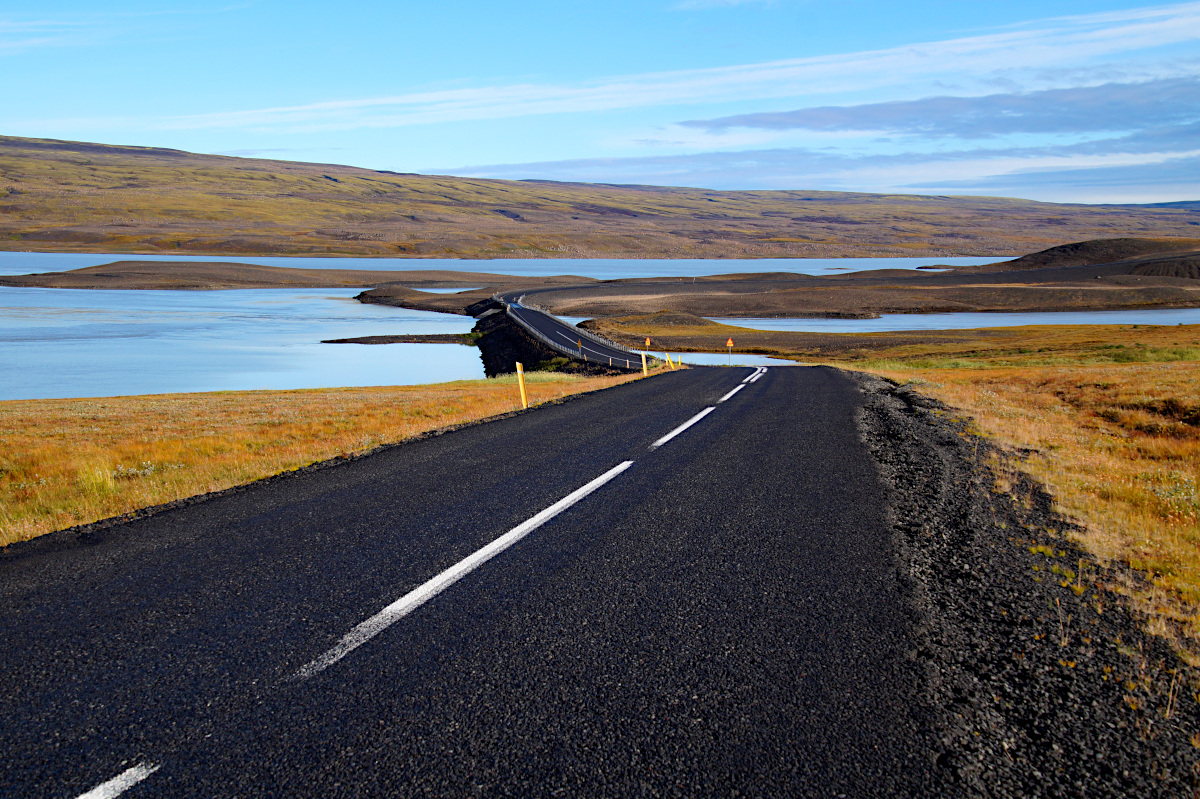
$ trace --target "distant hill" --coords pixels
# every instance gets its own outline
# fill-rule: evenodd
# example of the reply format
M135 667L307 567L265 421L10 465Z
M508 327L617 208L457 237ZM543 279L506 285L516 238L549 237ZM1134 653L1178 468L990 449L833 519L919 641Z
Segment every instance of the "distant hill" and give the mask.
M1200 236L1200 209L1190 202L1151 206L1095 206L1043 203L1003 198L865 194L811 191L714 191L690 188L493 180L391 173L351 167L193 154L175 150L5 137L0 137L0 249L79 252L350 255L428 257L776 257L1016 255L1081 239Z
M1172 253L1182 253L1200 250L1200 238L1186 239L1113 238L1070 243L1029 254L1004 263L1006 269L1041 269L1049 267L1069 267L1109 263Z

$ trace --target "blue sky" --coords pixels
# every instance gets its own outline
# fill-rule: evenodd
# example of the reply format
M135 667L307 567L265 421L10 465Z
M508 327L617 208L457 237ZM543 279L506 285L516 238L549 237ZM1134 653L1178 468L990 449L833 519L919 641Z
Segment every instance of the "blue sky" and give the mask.
M1010 196L1080 202L1157 202L1200 199L1200 2L1155 5L1117 0L952 0L916 3L875 0L612 0L604 3L522 2L245 2L180 4L110 0L105 4L45 0L19 8L11 1L0 8L0 130L2 134L169 147L201 152L338 163L405 172L752 189L784 188Z

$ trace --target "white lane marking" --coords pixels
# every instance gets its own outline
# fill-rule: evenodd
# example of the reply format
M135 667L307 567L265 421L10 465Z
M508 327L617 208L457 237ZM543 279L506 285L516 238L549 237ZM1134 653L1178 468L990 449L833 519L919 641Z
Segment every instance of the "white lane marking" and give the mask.
M698 422L711 412L715 410L715 405L705 409L663 437L654 442L650 447L651 450L656 449Z
M302 680L313 676L332 665L391 625L443 591L481 565L510 547L533 531L586 497L633 465L634 461L625 461L547 508L403 596L351 630L330 650L298 671L293 679Z
M761 367L757 367L755 372L745 378L741 383L747 383L751 382L757 378L765 369Z
M749 382L755 382L766 374L767 370L763 369L762 371L752 377Z
M558 329L558 334L567 340L572 343L578 343L583 340L579 338L574 338L565 332ZM589 351L599 355L604 355L603 351L585 345L579 348L579 352Z
M127 770L118 776L99 785L87 792L78 796L77 799L114 799L158 770L161 766L157 765L140 764Z
M717 401L718 403L722 403L729 399L741 390L746 387L744 383L737 386Z

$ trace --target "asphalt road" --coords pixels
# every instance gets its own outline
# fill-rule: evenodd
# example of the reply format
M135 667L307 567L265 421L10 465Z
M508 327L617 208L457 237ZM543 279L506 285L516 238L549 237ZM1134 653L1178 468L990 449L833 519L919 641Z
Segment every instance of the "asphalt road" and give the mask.
M581 351L586 360L629 369L638 369L641 365L640 355L595 341L580 333L578 329L566 322L550 314L523 305L520 300L522 292L513 292L503 296L509 305L510 313L537 330L560 347L566 347L573 352Z
M91 534L50 536L0 553L0 796L335 797L432 795L611 796L641 795L928 796L932 768L921 675L910 658L909 618L897 586L883 488L853 421L860 399L853 383L833 370L795 367L764 370L710 368L675 372L394 448L352 462L263 484Z

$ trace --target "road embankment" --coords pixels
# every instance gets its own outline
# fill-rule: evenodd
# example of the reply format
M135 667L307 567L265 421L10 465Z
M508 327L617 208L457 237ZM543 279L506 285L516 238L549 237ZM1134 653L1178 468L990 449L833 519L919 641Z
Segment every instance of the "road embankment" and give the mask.
M1075 524L1054 512L1051 497L1015 465L1015 455L973 434L965 417L914 390L863 374L862 430L889 487L899 572L916 620L918 648L912 655L924 667L942 741L939 769L968 796L1185 796L1197 790L1198 676L1163 640L1146 632L1146 618L1130 609L1122 588L1144 578L1121 565L1101 565L1072 542Z

